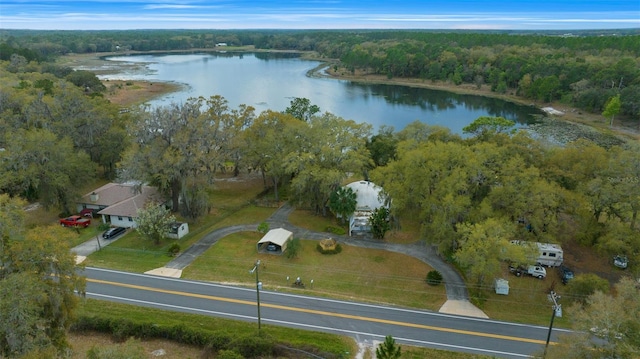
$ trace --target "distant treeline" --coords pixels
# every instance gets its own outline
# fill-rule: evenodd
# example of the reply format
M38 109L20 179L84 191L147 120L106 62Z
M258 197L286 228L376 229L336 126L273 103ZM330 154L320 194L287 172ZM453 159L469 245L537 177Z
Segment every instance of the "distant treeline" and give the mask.
M314 51L322 58L340 60L335 67L348 73L362 72L385 75L390 78L417 78L433 81L448 81L455 84L472 84L479 87L488 86L495 92L512 94L542 102L561 100L568 105L593 113L602 112L608 100L620 94L621 106L620 114L640 123L640 29L565 33L557 32L510 32L444 31L304 30L243 30L141 30L119 31L46 31L0 30L0 41L6 42L1 49L3 60L9 48L31 51L37 60L68 53L87 53L121 51L169 51L214 48L223 42L226 46L254 46L259 49Z

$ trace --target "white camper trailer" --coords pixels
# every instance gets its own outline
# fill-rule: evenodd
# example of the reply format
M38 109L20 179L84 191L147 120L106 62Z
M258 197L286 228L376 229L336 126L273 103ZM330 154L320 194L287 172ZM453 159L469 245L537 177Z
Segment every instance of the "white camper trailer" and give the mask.
M552 267L556 267L562 265L563 261L563 250L559 245L555 244L542 243L536 242L540 253L537 259L537 263L546 266Z
M556 267L562 265L563 261L563 251L560 245L554 244L536 242L518 241L511 241L512 244L524 245L525 244L533 245L537 246L539 253L536 259L536 264L552 267Z

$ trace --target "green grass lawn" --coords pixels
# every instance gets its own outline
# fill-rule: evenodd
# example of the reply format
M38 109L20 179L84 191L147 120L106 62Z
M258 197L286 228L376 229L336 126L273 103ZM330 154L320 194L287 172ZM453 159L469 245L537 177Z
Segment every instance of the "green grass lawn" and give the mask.
M195 327L209 333L223 332L240 336L247 335L252 333L257 334L257 326L255 322L240 321L178 312L168 312L157 309L96 300L87 299L82 301L77 314L81 316L86 316L118 319L125 318L135 322L144 323L151 322L159 326L176 326ZM343 358L353 358L358 349L352 338L348 337L325 333L292 329L284 327L267 325L263 324L261 334L268 336L285 345L301 348L315 347L320 348L325 352L333 353ZM490 357L481 355L407 346L402 346L402 354L401 359L421 359L428 358L451 359L481 359ZM371 352L365 353L364 358L372 358Z
M150 322L159 326L187 326L208 333L214 333L219 332L229 334L235 337L250 334L257 334L257 323L235 320L178 312L168 312L164 310L97 300L88 299L82 301L77 314L81 316L93 316L116 319L125 318L133 322L142 323ZM294 329L278 326L263 325L261 335L266 335L281 343L303 348L309 345L322 349L327 352L338 354L353 352L357 350L352 339L348 337L325 333Z
M301 240L301 248L298 258L288 259L284 256L257 252L256 244L263 234L255 232L242 232L227 236L218 242L183 271L183 278L240 284L250 286L255 283L255 277L247 273L258 258L261 262L259 275L265 289L283 291L305 292L305 294L336 297L346 299L399 305L433 310L437 310L446 300L445 286L430 286L425 283L425 276L432 268L417 259L403 255L386 251L347 246L343 246L342 252L334 255L322 255L316 249L317 241ZM299 276L306 285L305 289L293 288L292 283Z
M486 292L488 296L486 301L479 306L487 315L493 319L504 320L521 323L544 325L548 325L552 314L552 305L547 296L552 286L554 286L554 290L561 295L564 287L556 277L557 275L554 268L547 268L547 277L542 280L529 276L517 277L509 273L505 266L504 272L502 278L509 280L509 295L497 295L493 289ZM569 327L569 319L564 315L562 318L557 317L554 321L554 326L563 327ZM569 307L571 303L565 302L563 307ZM561 298L560 304L564 304Z
M259 223L267 219L276 208L265 208L249 205L245 207L216 216L212 215L195 223L190 223L190 233L180 240L166 239L157 245L141 236L134 230L130 230L121 238L89 256L85 262L86 266L92 266L139 272L143 272L161 267L174 258L167 254L172 243L178 243L183 250L197 242L210 232L216 229L238 224Z

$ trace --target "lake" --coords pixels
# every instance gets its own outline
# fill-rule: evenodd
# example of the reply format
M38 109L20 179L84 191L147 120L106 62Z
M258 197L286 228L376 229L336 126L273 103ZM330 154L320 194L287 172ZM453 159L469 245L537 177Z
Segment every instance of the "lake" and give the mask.
M265 110L284 111L294 97L307 98L324 112L329 112L345 119L369 123L376 129L383 125L392 126L399 131L408 124L417 120L432 125L441 125L458 134L462 134L462 128L481 116L501 116L516 122L518 128L535 122L533 114L543 114L539 109L487 97L457 94L449 92L393 85L366 84L322 77L311 77L306 74L321 62L300 59L298 54L268 53L193 53L188 54L165 54L118 56L110 57L107 60L143 64L146 70L105 76L100 78L174 82L185 85L184 90L152 101L150 106L159 106L183 102L190 97L220 95L228 101L231 108L236 108L241 104L253 106L258 114Z

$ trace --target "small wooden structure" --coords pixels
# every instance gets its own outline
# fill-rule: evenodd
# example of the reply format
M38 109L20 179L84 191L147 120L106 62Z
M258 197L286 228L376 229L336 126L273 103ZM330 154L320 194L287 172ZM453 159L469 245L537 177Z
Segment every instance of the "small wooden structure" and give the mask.
M335 250L336 246L337 246L337 242L336 240L331 238L327 238L320 241L319 244L325 252L326 251Z

